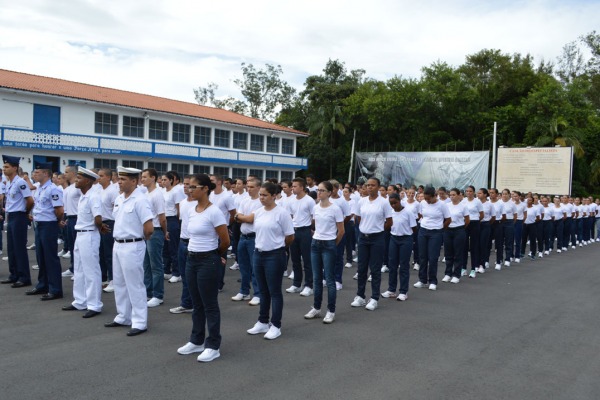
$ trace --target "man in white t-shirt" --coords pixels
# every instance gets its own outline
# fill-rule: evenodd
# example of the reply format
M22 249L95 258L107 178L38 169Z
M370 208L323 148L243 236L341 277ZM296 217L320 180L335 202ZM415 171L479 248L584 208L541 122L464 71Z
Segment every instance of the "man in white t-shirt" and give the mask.
M212 191L209 196L209 201L216 206L222 212L228 227L230 227L235 213L235 206L233 197L231 192L225 190L223 186L223 176L216 174L212 174L210 177L211 182L216 185L215 190ZM220 273L221 274L220 281L219 290L222 291L224 284L225 268L221 268ZM221 257L226 258L228 254L221 254Z

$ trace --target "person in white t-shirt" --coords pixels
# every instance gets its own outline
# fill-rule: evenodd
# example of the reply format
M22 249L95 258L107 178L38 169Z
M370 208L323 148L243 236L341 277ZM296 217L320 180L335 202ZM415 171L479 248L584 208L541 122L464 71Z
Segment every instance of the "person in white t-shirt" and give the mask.
M542 228L543 234L542 246L539 250L544 252L544 255L549 255L552 248L553 243L551 242L552 238L552 232L554 216L552 212L551 206L549 204L549 198L546 196L542 196L540 200L543 208Z
M342 194L344 199L348 205L350 212L350 218L345 225L346 244L345 245L346 257L346 261L345 268L352 268L353 257L353 253L356 247L356 240L354 218L355 208L356 204L355 200L351 196L351 187L346 186L343 190Z
M336 180L330 180L329 182L334 186L329 200L340 208L344 217L344 235L337 245L335 261L335 283L337 290L342 290L342 278L344 267L344 251L346 247L347 237L347 226L352 216L351 208L348 203L343 197L339 196L340 183Z
M446 265L445 271L445 275L441 282L450 282L456 284L460 282L460 277L464 275L462 267L466 264L465 258L467 254L462 250L465 248L467 240L466 227L470 226L470 212L467 203L460 200L460 189L454 188L449 191L449 197L451 201L447 206L450 214L451 222L444 231L444 257Z
M517 191L513 191L511 195L513 204L515 205L517 213L517 217L515 221L514 230L514 251L512 257L517 264L524 255L525 248L522 248L523 227L523 223L527 216L527 207L525 202L521 201L521 192Z
M185 275L188 282L188 286L193 305L192 320L193 324L189 342L176 351L180 354L191 354L201 352L197 359L201 362L210 362L220 356L221 335L220 330L221 315L218 302L218 296L221 277L220 270L225 268L226 258L222 257L226 252L230 242L226 219L222 211L214 204L210 202L209 197L215 185L206 174L194 174L190 180L190 184L188 188L192 198L198 202L196 206L188 210L188 231L190 238L188 245L188 256Z
M467 207L469 214L470 223L466 226L465 230L467 235L464 250L463 264L465 268L464 275L466 274L468 256L469 252L471 256L471 270L469 274L469 278L475 278L478 269L480 265L480 249L481 227L481 221L484 216L483 206L480 200L475 195L475 187L471 185L465 189L465 196L464 203Z
M493 204L487 199L490 194L486 188L480 188L477 193L477 197L482 204L483 212L483 218L480 222L480 227L479 266L478 273L485 273L485 268L489 267L491 248L492 227L495 221L495 212Z
M180 270L178 263L178 255L180 235L179 208L179 203L186 198L182 188L179 184L180 180L179 174L175 171L169 171L161 177L162 184L164 189L163 195L165 200L165 216L170 239L164 243L163 252L164 277L171 283L176 283L182 281Z
M571 243L572 249L576 249L576 235L575 222L576 212L573 205L569 200L569 196L563 195L561 198L562 205L561 206L566 213L566 219L563 226L563 251L566 251Z
M211 182L215 184L215 189L210 194L210 201L221 210L228 226L233 222L233 218L235 214L235 206L231 192L224 190L223 183L223 176L216 174L210 175ZM221 278L219 290L223 290L224 283L225 269L220 271L221 274ZM225 258L227 257L227 252L220 255Z
M287 263L285 251L285 247L290 245L294 240L294 228L292 219L288 211L275 203L277 192L277 185L267 182L262 185L258 195L263 206L252 213L254 217L252 221L256 234L254 258L254 270L261 293L259 319L251 329L247 330L248 334L255 335L265 332L264 338L271 340L275 339L281 335L281 324L283 305L282 285L283 275Z
M524 221L524 229L521 244L524 253L525 249L527 240L529 239L530 252L529 256L531 260L536 260L537 242L537 224L541 219L541 214L537 206L533 202L533 197L526 197L527 211L527 216Z
M321 309L323 293L323 285L319 284L325 278L328 294L327 312L323 320L324 323L331 323L335 320L336 297L337 293L336 282L336 257L339 253L337 247L341 243L344 236L344 217L342 209L330 201L331 194L337 190L331 182L325 181L318 185L317 194L319 202L314 208L313 215L315 230L312 240L311 249L311 262L313 270L313 278L315 282L313 307L303 318L308 319L313 319L321 316Z
M499 211L500 219L499 221L498 234L496 238L496 270L501 270L503 260L505 268L510 266L510 260L513 254L514 236L514 224L517 218L517 210L515 205L511 200L511 193L509 189L504 189L502 192Z

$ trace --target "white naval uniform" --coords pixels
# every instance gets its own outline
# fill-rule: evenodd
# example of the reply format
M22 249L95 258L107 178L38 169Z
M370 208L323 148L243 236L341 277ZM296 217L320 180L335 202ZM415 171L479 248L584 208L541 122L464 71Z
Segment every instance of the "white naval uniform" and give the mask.
M138 187L126 199L122 193L115 201L113 213L115 220L113 235L115 239L113 250L113 282L117 312L114 322L125 325L130 325L135 329L147 329L147 307L146 288L144 282L143 262L146 248L145 240L126 243L120 243L116 240L144 238L143 223L153 219L152 211L147 197Z
M91 187L86 194L81 194L78 202L77 213L78 218L75 227L77 234L73 249L74 265L74 273L73 294L74 300L71 304L76 308L82 310L87 309L93 311L101 312L103 304L101 300L102 286L102 279L99 261L100 232L94 222L95 216L102 216L101 201L98 191Z

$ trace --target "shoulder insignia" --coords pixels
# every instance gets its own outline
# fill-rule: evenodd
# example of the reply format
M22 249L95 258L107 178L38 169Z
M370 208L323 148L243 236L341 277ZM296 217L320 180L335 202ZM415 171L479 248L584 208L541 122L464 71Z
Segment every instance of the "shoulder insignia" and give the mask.
M24 185L20 185L20 189L23 190L26 188L26 185L22 184Z
M59 195L58 194L54 194L53 196L52 194L52 200L57 201L59 199Z

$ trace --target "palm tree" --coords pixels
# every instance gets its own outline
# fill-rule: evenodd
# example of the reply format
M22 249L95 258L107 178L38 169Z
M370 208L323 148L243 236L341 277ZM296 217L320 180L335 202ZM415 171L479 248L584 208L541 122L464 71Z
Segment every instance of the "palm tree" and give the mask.
M344 135L346 132L345 119L340 106L338 105L333 105L329 107L323 106L319 106L316 113L312 113L309 118L309 133L320 135L323 139L325 141L329 140L330 144L329 161L329 178L333 178L333 156L335 152L335 145L337 142L338 135Z
M535 143L536 146L558 145L562 147L573 147L575 156L580 159L585 153L580 140L581 134L578 129L570 127L568 122L563 116L556 116L558 117L553 117L547 122L540 122L536 124L541 132L541 134Z

